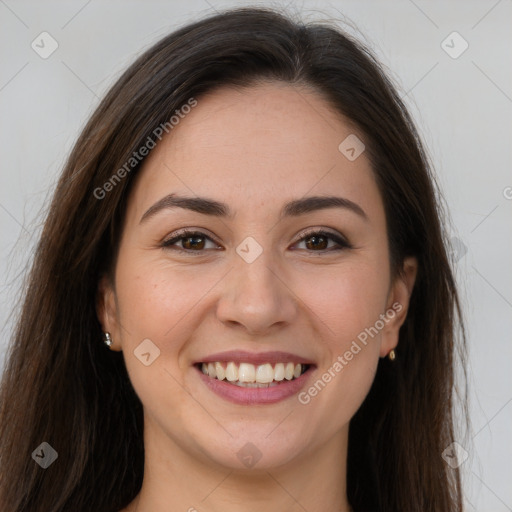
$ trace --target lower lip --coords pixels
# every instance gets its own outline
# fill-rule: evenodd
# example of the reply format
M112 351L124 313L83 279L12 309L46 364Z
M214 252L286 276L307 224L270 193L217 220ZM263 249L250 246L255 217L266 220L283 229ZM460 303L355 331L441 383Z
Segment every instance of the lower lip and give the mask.
M307 371L297 378L290 381L284 380L275 386L264 388L248 388L239 386L232 384L227 381L209 377L202 372L201 369L197 369L203 382L209 387L209 389L221 397L233 403L241 405L268 404L276 403L286 399L298 393L305 385L313 369L311 365Z

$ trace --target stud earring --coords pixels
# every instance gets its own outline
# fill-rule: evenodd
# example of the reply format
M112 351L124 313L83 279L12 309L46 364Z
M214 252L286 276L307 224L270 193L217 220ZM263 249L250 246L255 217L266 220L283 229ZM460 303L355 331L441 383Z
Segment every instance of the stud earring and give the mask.
M394 350L392 349L388 354L388 356L389 360L394 361L396 358L396 354Z
M109 332L105 332L103 338L104 343L110 348L112 344L112 340L111 336Z

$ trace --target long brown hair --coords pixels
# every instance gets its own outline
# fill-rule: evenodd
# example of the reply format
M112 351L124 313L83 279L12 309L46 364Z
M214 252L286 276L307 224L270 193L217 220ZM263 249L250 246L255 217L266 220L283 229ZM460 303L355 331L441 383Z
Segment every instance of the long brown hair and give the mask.
M9 512L118 511L132 501L141 488L144 466L142 404L132 388L121 352L110 352L101 341L102 334L95 307L99 277L114 267L127 197L143 158L110 187L104 185L171 116L191 99L224 85L248 86L262 79L309 86L360 129L384 203L393 271L398 273L405 256L416 255L419 269L406 322L401 328L396 361L381 360L371 391L350 423L347 476L347 495L355 511L418 511L453 512L463 510L459 470L447 466L440 453L454 440L454 371L457 354L464 363L465 338L457 292L447 252L438 189L426 154L413 123L397 91L368 49L329 23L304 24L271 9L243 8L223 12L186 26L162 39L138 58L115 83L85 126L67 161L49 209L24 292L24 300L8 354L0 392L0 508ZM58 460L43 471L30 455L44 441L58 452Z

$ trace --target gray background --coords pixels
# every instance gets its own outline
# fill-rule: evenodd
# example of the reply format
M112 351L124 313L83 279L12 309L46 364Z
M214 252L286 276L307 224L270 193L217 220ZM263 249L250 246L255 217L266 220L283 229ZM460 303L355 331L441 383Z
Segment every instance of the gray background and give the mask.
M306 19L336 18L343 27L370 45L395 79L420 129L438 174L451 215L450 233L457 262L456 270L466 314L470 351L470 399L472 430L459 440L470 456L463 464L467 511L512 511L512 489L510 482L512 395L510 364L512 352L509 333L512 329L511 225L512 187L510 138L512 121L512 0L486 1L360 1L306 1L294 3L292 10L303 12ZM47 202L66 157L78 133L104 93L137 54L176 27L224 7L239 5L254 5L258 2L228 2L219 0L155 1L73 1L59 2L0 0L0 136L2 147L0 182L0 220L1 226L0 365L4 359L24 269L33 251L41 226L41 212ZM44 60L30 46L43 30L49 32L59 45L52 55ZM441 46L443 41L456 30L470 46L457 58L450 57ZM446 43L459 52L462 42L449 37ZM259 2L263 5L285 6L286 2Z

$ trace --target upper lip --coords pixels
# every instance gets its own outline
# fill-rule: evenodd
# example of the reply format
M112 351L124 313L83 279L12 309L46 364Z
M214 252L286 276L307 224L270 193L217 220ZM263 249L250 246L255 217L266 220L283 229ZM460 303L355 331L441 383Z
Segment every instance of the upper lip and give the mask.
M255 365L259 365L267 363L271 364L292 362L295 364L303 364L314 365L313 361L307 358L292 353L280 351L272 351L255 353L241 350L231 350L208 355L195 362L197 363L221 362L250 363Z

